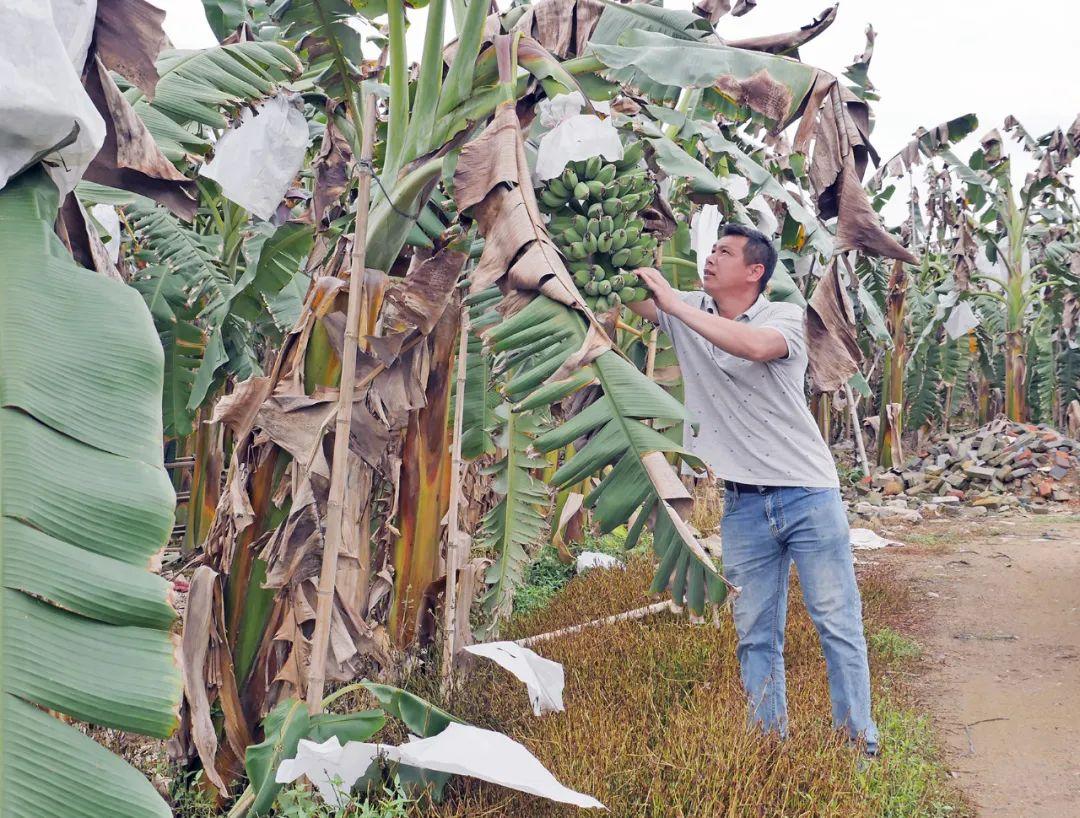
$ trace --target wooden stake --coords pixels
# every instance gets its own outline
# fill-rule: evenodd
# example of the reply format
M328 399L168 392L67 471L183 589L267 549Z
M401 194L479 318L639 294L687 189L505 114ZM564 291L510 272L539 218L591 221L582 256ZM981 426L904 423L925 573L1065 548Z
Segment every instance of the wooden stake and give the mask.
M307 705L310 714L321 712L325 680L330 628L335 592L338 553L341 545L345 494L348 481L348 457L355 389L355 372L358 342L358 327L366 261L366 239L370 200L372 169L370 164L375 136L375 118L374 95L368 92L364 99L361 154L357 163L358 189L347 313L336 421L331 480L327 510L327 526L318 587L316 617L308 673Z
M666 600L640 608L580 624L563 628L555 631L517 640L516 643L522 646L529 647L535 644L564 636L578 633L588 629L616 623L622 621L638 619L666 611L678 612L672 600Z
M457 365L456 393L452 448L452 465L449 506L447 514L448 526L444 603L444 637L442 655L441 683L445 694L452 682L453 664L457 649L457 574L467 555L461 554L462 536L459 526L459 505L463 465L461 449L469 324L468 307L461 306L460 335Z
M845 383L844 388L846 399L848 404L855 441L860 462L864 475L868 475L870 473L860 421L852 389L849 383Z

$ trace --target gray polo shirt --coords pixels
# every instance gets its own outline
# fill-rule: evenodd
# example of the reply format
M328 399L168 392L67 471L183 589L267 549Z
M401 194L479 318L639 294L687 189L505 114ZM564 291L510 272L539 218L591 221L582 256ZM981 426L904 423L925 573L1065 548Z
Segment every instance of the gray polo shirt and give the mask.
M740 358L723 351L676 318L658 310L659 326L673 341L685 387L686 406L697 431L685 424L684 446L708 464L718 478L755 485L821 487L837 487L839 483L833 458L807 405L804 384L807 361L803 309L794 304L768 301L763 295L736 320L756 326L776 328L787 339L788 356L763 363ZM679 293L683 301L697 308L717 315L716 302L703 291Z

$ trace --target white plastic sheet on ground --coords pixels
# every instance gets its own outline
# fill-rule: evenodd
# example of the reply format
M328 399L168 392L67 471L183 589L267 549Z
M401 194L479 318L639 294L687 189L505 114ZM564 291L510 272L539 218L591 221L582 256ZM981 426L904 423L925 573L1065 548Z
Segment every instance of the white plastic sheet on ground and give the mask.
M396 761L398 757L398 747L360 742L347 742L343 747L336 735L321 744L303 739L298 742L296 757L281 762L275 775L276 783L291 783L304 775L315 785L324 801L342 807L349 799L349 792L352 786L368 769L377 756L381 755L390 760Z
M539 716L544 712L556 712L563 711L564 668L561 664L540 656L530 649L512 642L502 641L472 645L464 648L469 653L490 659L508 671L525 684L535 716Z
M324 800L337 806L345 803L352 785L365 773L378 755L405 765L433 771L464 775L549 799L582 807L604 809L603 804L589 796L565 787L521 744L500 733L453 722L440 733L427 739L416 739L397 747L349 741L343 747L335 736L320 744L301 739L295 758L282 761L275 774L276 783L289 783L305 775L315 784Z
M851 528L850 533L851 547L856 550L874 550L892 546L899 546L904 545L898 541L885 539L870 529L860 528Z
M579 554L575 562L576 572L578 574L593 568L609 569L616 568L625 568L625 562L612 555L600 552L586 551Z
M527 748L501 733L452 722L447 728L434 737L413 741L398 748L401 763L428 770L468 776L553 800L586 808L605 808L602 803L591 797L563 786Z
M967 301L961 301L952 311L944 323L944 327L951 340L955 340L979 326L980 320Z
M581 93L576 91L570 94L556 96L546 107L542 105L539 114L542 125L552 128L539 141L534 172L539 180L545 181L559 175L569 162L583 160L595 156L601 156L609 161L617 161L623 157L623 147L617 131L608 119L601 119L593 114L580 114L585 102Z
M215 180L221 187L224 196L262 219L270 219L302 165L308 141L308 126L301 111L293 103L295 95L280 93L259 105L254 115L248 108L243 112L240 124L226 132L216 143L214 158L200 169L200 175Z
M691 217L691 246L696 255L698 276L703 280L705 263L718 237L722 218L717 205L707 204Z
M43 157L52 167L50 173L64 196L72 189L102 145L105 135L105 123L82 87L79 76L85 59L96 12L96 0L4 0L0 5L0 172L0 188L4 188L10 178L38 159ZM51 150L65 142L71 142L60 149Z

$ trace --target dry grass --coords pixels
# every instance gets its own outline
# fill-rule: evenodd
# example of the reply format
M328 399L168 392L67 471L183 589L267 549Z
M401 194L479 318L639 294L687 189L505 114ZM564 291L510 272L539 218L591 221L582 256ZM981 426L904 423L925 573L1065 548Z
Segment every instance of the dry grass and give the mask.
M448 708L476 725L504 731L528 746L565 785L590 793L606 804L614 817L710 818L717 816L937 816L966 814L966 807L942 784L928 725L903 706L903 695L887 677L887 664L911 660L872 657L877 717L886 730L885 756L866 773L857 772L858 757L831 728L826 675L819 644L796 591L793 595L786 647L791 735L784 743L747 731L730 615L722 615L720 627L688 624L684 618L666 614L647 620L610 626L544 644L538 652L565 665L565 712L533 718L523 686L489 663L476 663ZM516 620L507 639L542 632L646 604L651 564L637 558L626 571L596 572L574 581L543 610ZM447 801L424 817L534 816L538 818L581 815L575 809L460 778L449 787ZM902 588L873 573L862 579L867 630L896 625L908 605ZM408 686L422 695L437 698L430 684L415 678Z

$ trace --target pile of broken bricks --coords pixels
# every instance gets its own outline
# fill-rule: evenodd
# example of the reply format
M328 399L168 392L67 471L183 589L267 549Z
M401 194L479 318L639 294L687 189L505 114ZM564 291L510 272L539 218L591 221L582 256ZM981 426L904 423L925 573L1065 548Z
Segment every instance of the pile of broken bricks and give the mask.
M917 522L926 512L978 517L994 510L1019 507L1036 513L1047 511L1050 503L1067 502L1078 497L1075 487L1080 479L1080 443L1045 425L1023 424L999 418L980 428L963 433L934 435L926 446L897 467L878 471L865 477L856 486L850 509L855 515L868 518L889 517Z

